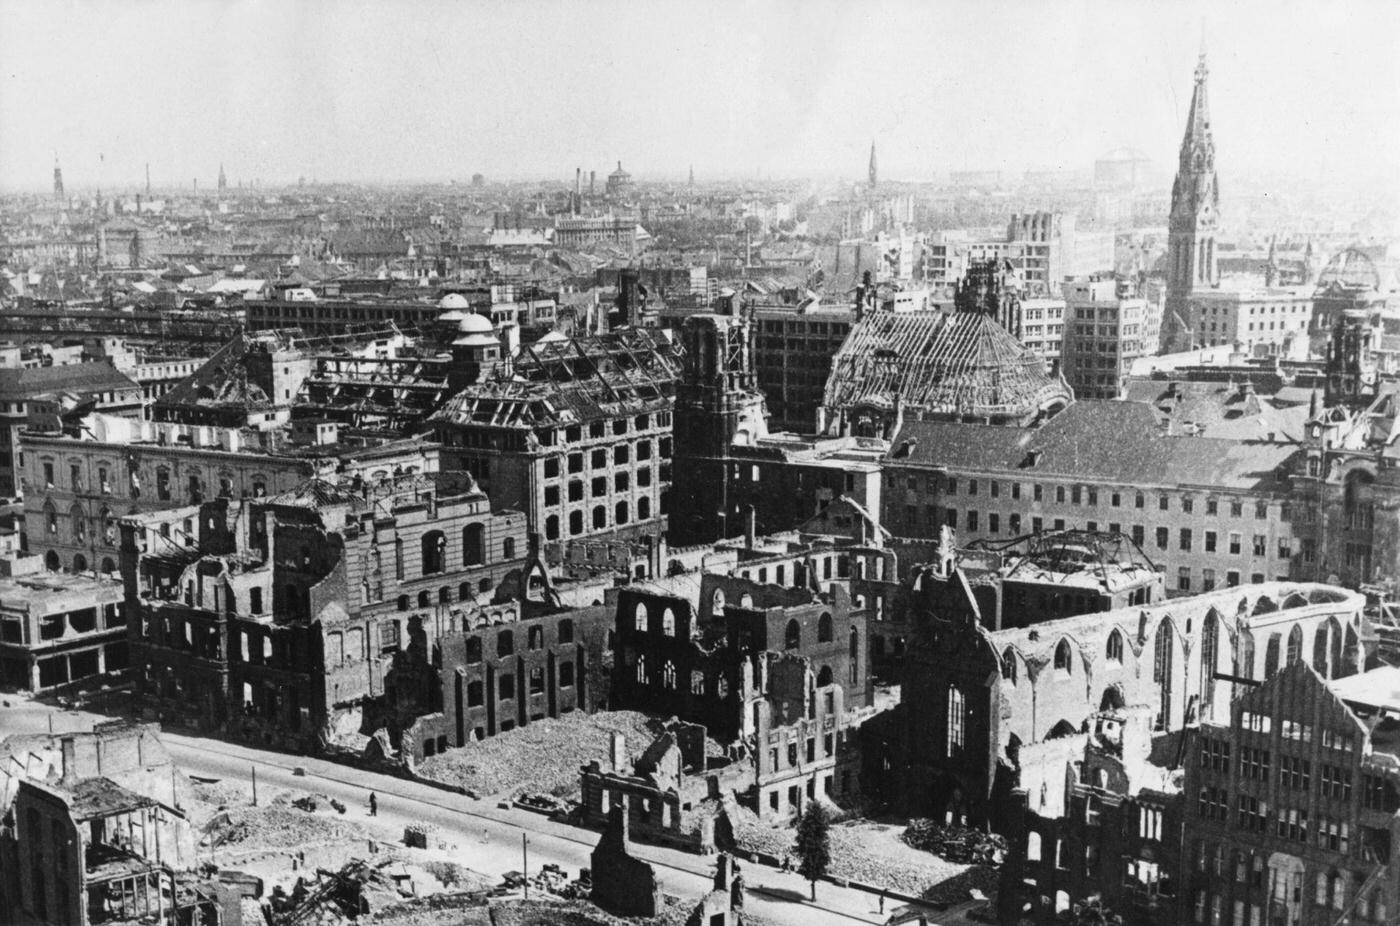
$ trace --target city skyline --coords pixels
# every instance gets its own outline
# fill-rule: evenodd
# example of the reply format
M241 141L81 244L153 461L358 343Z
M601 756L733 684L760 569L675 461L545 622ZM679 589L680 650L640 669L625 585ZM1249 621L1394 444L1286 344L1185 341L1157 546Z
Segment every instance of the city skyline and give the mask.
M1324 7L1316 4L1014 3L944 8L898 2L852 8L771 3L746 11L728 4L646 7L604 2L582 9L557 3L451 5L427 2L345 5L233 3L135 3L116 10L80 2L0 4L12 40L0 88L0 121L21 127L0 151L0 177L7 189L42 190L58 154L69 189L134 189L144 185L146 163L160 188L213 187L221 164L236 183L461 181L480 171L495 180L567 180L576 166L603 176L620 162L639 178L716 179L862 177L872 138L879 148L882 179L921 181L959 170L1084 170L1112 148L1137 148L1164 174L1175 158L1203 32L1212 76L1212 106L1224 188L1244 176L1383 177L1400 129L1400 72L1385 39L1400 25L1400 7L1362 0ZM1355 30L1368 17L1376 29Z

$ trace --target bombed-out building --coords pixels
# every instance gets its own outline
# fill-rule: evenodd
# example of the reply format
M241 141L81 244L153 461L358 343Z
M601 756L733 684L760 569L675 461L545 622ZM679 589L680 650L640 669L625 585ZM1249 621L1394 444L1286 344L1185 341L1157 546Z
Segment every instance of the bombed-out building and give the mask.
M426 423L426 430L443 445L443 467L469 472L497 504L526 512L531 530L540 533L547 544L589 537L653 537L664 530L672 461L671 415L679 358L668 338L658 330L624 326L603 334L572 337L552 333L503 360L487 323L486 330L464 331L451 348L462 381L453 380L456 391Z
M424 651L443 636L485 616L499 618L510 609L495 603L519 577L527 546L523 514L492 510L489 501L468 479L415 475L349 488L314 480L274 498L239 501L217 499L200 506L124 519L120 525L135 691L142 705L172 721L284 746L312 748L341 732L358 732L385 693L386 673L399 653L414 644Z
M1269 583L996 630L990 630L968 575L955 568L944 579L950 586L935 610L916 610L901 699L889 741L872 745L867 769L890 769L891 777L880 783L912 810L944 819L1006 825L999 812L1012 788L1045 771L1045 764L1028 762L1028 749L1085 731L1097 711L1146 705L1153 735L1175 733L1194 720L1224 716L1233 695L1231 677L1259 680L1300 659L1325 665L1329 675L1353 674L1365 667L1363 597L1340 588L1316 584ZM1057 787L1051 771L1047 797Z

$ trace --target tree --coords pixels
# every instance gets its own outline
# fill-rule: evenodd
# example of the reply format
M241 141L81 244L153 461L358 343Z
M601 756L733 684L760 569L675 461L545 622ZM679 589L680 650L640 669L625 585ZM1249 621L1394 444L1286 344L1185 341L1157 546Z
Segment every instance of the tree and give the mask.
M798 872L811 882L811 899L815 901L815 882L827 873L831 861L829 840L830 820L824 807L814 800L809 803L799 823L795 848L800 860Z

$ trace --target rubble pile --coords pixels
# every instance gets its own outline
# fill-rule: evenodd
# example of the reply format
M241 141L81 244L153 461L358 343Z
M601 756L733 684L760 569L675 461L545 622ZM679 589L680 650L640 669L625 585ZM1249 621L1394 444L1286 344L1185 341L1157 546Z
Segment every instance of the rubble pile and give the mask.
M831 862L830 873L833 877L891 889L910 895L924 895L967 871L969 866L942 859L904 844L895 836L893 827L862 821L834 825L830 830ZM780 859L787 854L796 866L795 829L765 825L749 810L742 808L734 822L735 839L741 852L754 852ZM965 888L958 899L966 900Z
M316 812L297 808L290 793L282 792L267 805L254 807L245 803L228 805L223 815L212 823L209 830L214 842L222 847L290 848L365 838L366 832L361 826L338 818L322 804Z
M546 718L427 759L417 767L419 774L431 780L462 787L481 795L493 795L541 792L563 797L578 797L580 768L594 759L607 764L612 732L624 733L630 743L650 743L661 730L661 724L639 712L617 711L586 715L579 711L557 718Z
M901 838L909 846L932 853L955 863L976 864L997 866L1004 860L1007 847L1005 839L1001 836L965 827L945 826L925 818L910 820Z

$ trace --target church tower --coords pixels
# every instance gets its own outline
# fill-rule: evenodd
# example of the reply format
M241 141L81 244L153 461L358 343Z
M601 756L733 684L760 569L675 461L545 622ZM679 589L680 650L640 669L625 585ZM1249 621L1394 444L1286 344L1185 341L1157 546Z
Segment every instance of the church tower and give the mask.
M56 202L62 203L65 199L65 195L62 171L56 153L53 175L53 196Z
M874 141L872 139L868 169L868 181L869 187L873 189L877 186L878 179L876 150Z
M1179 157L1178 171L1173 185L1169 223L1169 261L1167 277L1167 314L1175 312L1184 320L1190 320L1188 298L1193 290L1215 286L1219 281L1216 251L1216 240L1219 198L1214 158L1215 154L1209 114L1206 78L1208 72L1203 52L1195 72L1195 85Z
M673 463L677 476L670 491L673 502L669 506L668 540L675 546L709 543L737 533L743 515L729 491L731 444L743 434L748 441L766 435L766 404L753 370L749 325L735 295L727 295L728 314L697 314L687 318L680 334L685 354L682 374L677 386L673 421L674 444Z
M223 163L220 163L219 172L217 182L217 190L220 195L224 194L227 188L227 181Z

